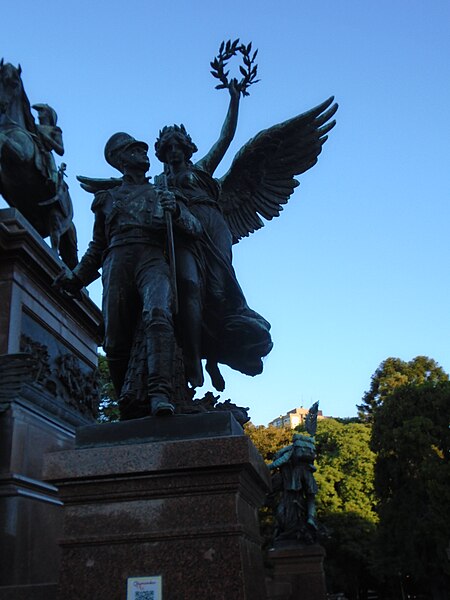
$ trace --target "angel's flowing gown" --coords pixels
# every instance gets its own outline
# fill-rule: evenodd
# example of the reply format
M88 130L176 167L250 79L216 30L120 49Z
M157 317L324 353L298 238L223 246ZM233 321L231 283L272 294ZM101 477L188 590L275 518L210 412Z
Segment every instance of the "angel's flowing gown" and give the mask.
M262 358L270 352L272 345L270 333L270 325L261 315L249 308L232 266L232 235L222 215L218 202L220 191L219 183L206 172L191 164L189 168L175 178L168 178L169 188L183 197L189 209L201 222L204 232L200 240L194 242L179 240L177 253L190 252L195 258L197 267L202 301L202 353L203 357L228 366L245 374L254 376L262 372L263 367Z

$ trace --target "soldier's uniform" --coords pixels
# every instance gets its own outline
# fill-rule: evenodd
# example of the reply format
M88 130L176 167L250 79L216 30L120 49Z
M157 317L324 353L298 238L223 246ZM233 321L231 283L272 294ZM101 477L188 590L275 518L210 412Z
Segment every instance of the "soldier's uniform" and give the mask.
M93 236L87 251L73 272L85 286L96 278L98 268L102 266L103 296L103 313L105 324L104 347L115 388L120 391L124 381L137 324L142 316L146 341L148 376L148 394L151 401L156 398L170 399L171 393L174 344L173 311L173 292L171 286L170 270L166 256L166 225L164 213L155 187L149 183L137 185L124 177L123 183L114 189L97 193L92 206L95 217ZM201 225L182 202L177 201L177 208L173 218L174 235L197 237L201 234Z

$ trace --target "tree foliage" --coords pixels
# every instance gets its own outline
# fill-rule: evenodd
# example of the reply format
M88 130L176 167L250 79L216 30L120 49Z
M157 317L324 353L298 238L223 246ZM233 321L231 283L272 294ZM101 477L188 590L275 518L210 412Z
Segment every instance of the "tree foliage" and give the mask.
M335 591L345 591L348 598L359 598L361 591L373 585L373 578L371 572L373 560L373 546L378 518L375 509L374 474L375 455L370 448L371 425L353 422L340 422L334 419L319 420L316 443L318 457L316 478L319 488L317 499L318 516L329 534L322 542L327 551L326 570L329 589Z
M404 385L420 385L427 382L434 383L448 381L449 377L441 367L432 359L425 356L418 356L408 362L404 361L398 358L389 357L381 363L371 378L371 382L370 389L364 394L361 405L357 405L359 417L367 421L372 422L374 417L374 412L395 389Z
M416 585L416 592L422 590L433 591L433 598L448 597L450 566L446 550L450 541L450 383L429 381L421 385L410 384L394 390L374 412L372 447L377 454L375 474L375 486L379 501L380 524L379 529L377 571L388 580L394 580L400 573Z
M98 354L98 367L99 377L100 401L98 419L99 422L113 422L119 420L120 416L116 394L112 383L106 358L103 354Z
M378 520L375 510L374 475L375 454L370 448L371 427L367 424L357 423L344 424L332 419L319 420L316 438L317 458L317 472L316 477L320 491L317 500L318 516L338 512L350 512L358 515L374 523Z
M271 462L275 453L283 447L289 445L292 441L293 430L285 427L261 426L256 426L249 422L244 427L245 432L250 438L257 449L265 461L267 463Z

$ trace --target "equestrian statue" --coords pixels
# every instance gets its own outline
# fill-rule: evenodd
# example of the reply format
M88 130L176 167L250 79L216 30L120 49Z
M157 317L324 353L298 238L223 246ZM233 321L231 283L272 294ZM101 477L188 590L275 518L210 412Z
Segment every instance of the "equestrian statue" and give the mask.
M31 107L22 82L20 64L17 68L1 59L0 64L0 193L11 207L17 208L43 238L50 236L52 248L58 253L69 268L74 268L78 262L76 230L72 221L73 215L73 208L67 184L64 180L65 162L57 169L52 151L61 156L64 152L61 129L57 125L57 116L55 110L47 104L36 104ZM31 109L38 111L39 123L35 122Z

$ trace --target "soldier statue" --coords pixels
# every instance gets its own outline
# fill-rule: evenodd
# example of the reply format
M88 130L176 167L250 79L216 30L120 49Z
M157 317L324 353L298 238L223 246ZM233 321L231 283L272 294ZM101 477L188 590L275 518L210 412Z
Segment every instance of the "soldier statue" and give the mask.
M282 544L289 540L301 543L312 543L316 541L317 533L315 498L318 490L314 475L316 468L313 463L316 457L314 436L317 428L318 403L316 402L310 409L306 418L306 428L310 436L298 433L293 434L292 444L281 449L275 454L273 462L267 466L275 472L273 478L273 489L278 498L275 514L276 521L275 534L275 544Z
M59 283L64 290L74 294L99 276L97 270L102 266L103 298L103 313L105 325L104 347L113 383L119 397L123 387L137 331L143 336L146 363L148 404L152 415L173 414L174 408L172 402L175 341L173 312L174 306L174 292L166 250L168 221L164 215L170 213L175 235L194 239L201 235L201 224L173 192L159 190L148 181L146 174L149 169L148 145L122 132L113 135L105 146L105 160L123 174L121 184L111 189L97 192L92 207L95 217L93 237L85 254L71 274L60 277Z

